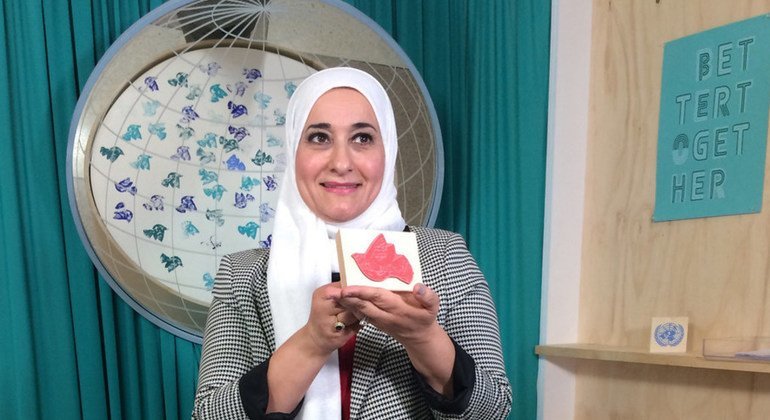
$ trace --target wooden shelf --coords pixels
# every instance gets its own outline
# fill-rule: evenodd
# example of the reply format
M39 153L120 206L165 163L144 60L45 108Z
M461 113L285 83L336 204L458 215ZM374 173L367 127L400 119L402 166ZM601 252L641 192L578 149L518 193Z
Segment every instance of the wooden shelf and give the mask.
M668 354L652 353L645 349L632 348L594 344L561 344L557 345L537 345L534 352L540 356L619 362L634 363L695 368L762 373L770 373L770 363L738 360L718 360L706 359L699 353Z

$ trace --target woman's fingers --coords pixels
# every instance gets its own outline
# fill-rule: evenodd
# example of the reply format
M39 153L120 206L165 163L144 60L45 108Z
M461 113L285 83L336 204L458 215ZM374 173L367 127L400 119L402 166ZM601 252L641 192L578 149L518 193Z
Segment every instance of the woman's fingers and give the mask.
M357 331L356 318L350 311L345 309L339 304L340 294L340 286L333 283L324 285L316 289L312 298L310 315L306 325L313 341L319 348L326 352L330 352L340 347Z
M367 321L390 335L400 342L405 343L418 338L429 328L435 324L439 300L437 295L429 287L422 285L417 285L412 292L401 292L397 293L380 288L356 286L347 287L342 289L339 304L360 318L366 317Z
M389 312L398 307L402 302L402 298L395 293L381 288L360 286L351 286L345 288L340 291L341 296L340 303L345 307L357 311L363 312L368 309L370 311L378 309Z
M436 292L431 289L423 284L417 284L413 289L412 293L415 298L422 306L431 311L437 313L439 304L439 298Z
M362 312L365 316L371 316L374 314L366 313L378 309L390 313L399 310L407 310L411 309L420 311L425 310L435 314L438 312L439 298L437 294L430 288L422 284L416 284L411 293L405 292L396 293L383 289L374 287L352 286L341 289L340 294L340 303L341 305L354 311Z

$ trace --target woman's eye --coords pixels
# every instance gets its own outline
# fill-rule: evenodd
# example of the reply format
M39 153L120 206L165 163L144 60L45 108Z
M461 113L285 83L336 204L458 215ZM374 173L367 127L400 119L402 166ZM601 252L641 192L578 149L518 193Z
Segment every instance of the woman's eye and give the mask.
M312 133L307 136L307 138L308 142L317 144L321 144L325 143L329 140L327 135L323 133Z
M369 144L373 142L373 139L371 135L363 133L359 133L354 136L353 139L354 142L360 144Z

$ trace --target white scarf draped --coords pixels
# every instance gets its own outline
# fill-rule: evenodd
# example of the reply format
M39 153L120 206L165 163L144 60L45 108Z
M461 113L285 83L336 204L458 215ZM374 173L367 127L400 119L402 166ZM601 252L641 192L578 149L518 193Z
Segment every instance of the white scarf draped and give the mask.
M336 250L329 243L339 227L403 231L405 224L396 200L395 165L397 150L397 134L391 102L382 86L368 73L348 67L338 67L320 71L308 77L297 87L288 104L286 115L286 133L285 138L287 165L281 184L274 222L273 235L267 274L267 284L277 347L281 345L306 323L309 317L312 294L316 288L330 282L332 267L336 267ZM327 223L312 212L301 198L297 187L295 169L295 156L305 123L314 104L325 92L338 87L353 88L362 94L371 104L378 122L385 150L385 166L381 189L370 207L353 220L338 224ZM312 419L339 419L341 411L338 357L336 350L329 358L307 391L299 418Z

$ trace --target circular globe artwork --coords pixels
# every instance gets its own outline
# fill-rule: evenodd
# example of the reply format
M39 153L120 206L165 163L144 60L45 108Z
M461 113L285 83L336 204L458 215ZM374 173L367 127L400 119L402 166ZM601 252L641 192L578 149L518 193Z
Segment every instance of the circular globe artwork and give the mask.
M432 225L436 217L442 182L441 138L435 112L421 78L403 52L388 35L358 11L342 2L314 0L190 0L164 4L132 26L107 52L93 72L78 103L70 131L68 181L73 212L82 239L95 265L117 294L148 319L176 335L200 343L216 271L222 255L250 248L270 247L275 204L285 166L284 137L285 108L295 88L307 76L323 68L349 65L369 72L384 84L396 111L400 151L397 163L398 200L408 224Z

